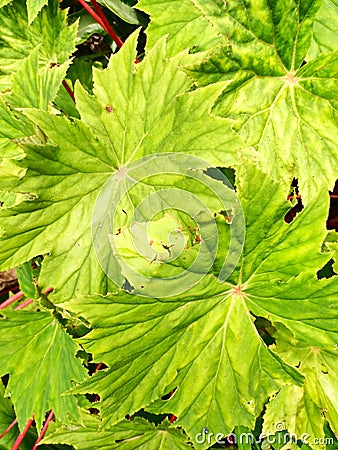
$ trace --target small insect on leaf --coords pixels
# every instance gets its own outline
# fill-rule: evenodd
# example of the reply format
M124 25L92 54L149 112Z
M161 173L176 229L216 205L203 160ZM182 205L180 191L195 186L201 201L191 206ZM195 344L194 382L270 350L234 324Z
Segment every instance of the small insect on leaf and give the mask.
M111 113L115 110L110 106L106 106L105 108L108 113Z

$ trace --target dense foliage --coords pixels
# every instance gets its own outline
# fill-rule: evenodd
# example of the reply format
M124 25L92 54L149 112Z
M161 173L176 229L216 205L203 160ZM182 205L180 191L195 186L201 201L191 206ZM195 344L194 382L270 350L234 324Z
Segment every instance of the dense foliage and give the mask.
M20 448L31 450L50 411L55 415L42 442L42 448L109 449L202 449L233 444L243 448L337 448L338 418L338 329L338 234L326 229L330 193L337 177L337 53L335 40L338 6L335 0L183 0L124 2L113 0L92 1L96 20L78 3L54 0L0 0L0 270L17 268L23 304L7 302L0 305L0 435L14 419L18 423L0 439L0 449L14 448L17 435L34 422ZM290 216L290 209L298 202L303 210Z

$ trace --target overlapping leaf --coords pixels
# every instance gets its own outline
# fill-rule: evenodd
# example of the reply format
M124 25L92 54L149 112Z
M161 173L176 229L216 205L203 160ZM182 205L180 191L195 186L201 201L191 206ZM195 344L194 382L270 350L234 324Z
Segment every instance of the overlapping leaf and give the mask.
M325 1L319 12L321 1L293 0L287 3L280 1L274 2L250 0L246 2L214 0L207 2L196 0L161 2L150 0L142 0L138 6L150 13L151 19L148 35L150 46L164 33L169 33L168 48L171 55L195 44L199 50L209 49L219 43L223 44L213 51L208 61L192 67L188 71L201 86L221 80L233 80L215 110L217 114L237 120L236 129L240 131L247 145L251 145L258 149L263 160L263 169L277 180L282 180L287 186L294 176L299 179L301 195L306 199L315 194L324 179L329 189L336 178L337 157L336 144L338 138L336 116L337 80L337 57L334 32L335 6ZM313 36L323 41L325 53L321 55L313 49L309 52L311 57L318 56L303 66ZM327 32L318 29L324 21ZM313 27L317 12L318 19ZM191 27L196 33L190 32Z
M40 431L47 410L53 409L57 417L62 421L79 417L78 406L75 398L72 394L62 395L72 387L72 382L78 382L83 380L86 374L80 360L75 358L78 347L71 338L60 326L56 319L48 313L41 312L15 311L6 311L4 314L6 318L0 321L0 341L1 345L0 364L0 376L9 374L9 381L6 392L11 395L19 425L22 430L26 423L34 414L37 427Z
M41 283L47 287L53 286L60 295L66 298L79 293L108 292L107 281L96 260L91 244L91 222L94 202L100 190L106 181L119 167L142 156L156 152L181 151L203 155L223 151L225 162L234 161L240 142L225 120L213 117L208 112L214 100L222 90L222 86L213 86L182 95L191 85L191 81L176 68L177 60L167 61L164 56L164 40L160 43L141 64L134 66L136 35L134 35L118 54L112 58L109 68L103 71L95 70L94 75L95 95L91 96L80 86L77 90L77 104L82 119L72 121L36 110L27 111L27 116L39 126L55 145L23 145L27 157L18 165L28 169L26 175L19 179L14 177L4 182L2 189L32 193L29 201L1 212L4 234L2 238L0 264L2 268L15 266L39 254L51 253L44 263L41 274Z
M128 23L146 26L147 22L146 17L144 14L128 5L120 0L100 0L99 2L104 6L109 9L115 14L123 20Z
M51 0L48 7L43 8L43 9L30 26L28 26L27 10L26 2L22 0L17 0L0 9L0 26L1 30L0 43L0 89L1 91L11 86L11 76L19 70L24 60L31 52L35 48L39 46L39 67L48 67L52 64L62 64L66 62L75 49L76 29L76 24L67 27L66 18L66 11L61 11L59 7L59 2L55 0Z
M65 443L73 445L78 450L94 450L98 449L108 450L113 449L134 450L134 448L148 450L146 449L170 450L174 449L181 450L191 449L191 446L187 444L188 438L184 435L182 431L171 427L168 421L156 426L139 417L131 421L125 420L114 426L110 427L103 427L100 421L97 417L86 414L82 416L84 426L73 426L62 428L58 428L48 434L42 443L46 444L55 443L60 444Z
M60 11L58 3L51 1L49 7L43 10L29 27L27 23L26 3L20 1L1 9L0 22L2 33L0 39L0 90L8 90L1 98L0 115L1 134L0 139L0 158L17 158L22 156L22 150L18 147L17 143L23 140L38 141L34 127L29 120L17 111L15 113L15 108L34 107L47 110L50 102L55 98L70 63L68 59L75 47L76 25L68 27L66 22L65 13ZM27 5L29 11L31 6Z
M337 353L336 346L331 345L329 338L326 343L327 349L323 350L296 339L282 327L277 334L277 344L276 349L280 355L292 365L296 365L305 376L305 382L303 387L289 386L284 387L268 405L264 418L263 433L272 433L276 430L275 423L282 423L287 430L308 442L314 448L324 448L320 439L324 437L324 419L328 420L333 430L338 428L338 401L337 394L338 388L336 375L338 368ZM325 341L325 334L322 339ZM292 398L292 403L288 400Z
M225 79L234 79L233 83L227 88L216 110L218 114L232 118L237 121L236 129L240 131L246 143L255 146L263 159L263 169L276 179L289 183L293 176L299 179L300 190L304 199L311 198L325 179L328 189L336 178L336 168L338 164L336 148L337 137L336 112L337 82L336 78L337 66L337 52L331 52L323 54L303 65L311 40L313 21L320 2L294 1L287 3L278 2L269 8L267 4L250 1L246 7L229 2L225 14L220 16L217 2L208 3L207 7L198 2L199 6L211 20L217 23L223 35L229 35L229 45L215 52L208 61L188 71L201 85Z
M327 201L323 193L289 226L283 220L286 208L282 190L254 168L239 170L239 191L247 221L247 234L242 263L226 283L220 283L212 276L208 276L193 290L184 296L163 301L120 293L113 296L84 298L64 305L90 321L95 329L81 340L87 351L93 353L96 361L103 361L110 367L109 371L97 375L78 391L99 392L104 420L108 423L118 422L126 415L148 405L155 412L171 412L178 416L177 424L182 425L192 439L206 427L210 432L228 434L237 424L252 428L255 420L270 395L286 384L299 385L302 380L300 375L265 345L254 327L254 316L263 316L274 323L281 322L311 345L326 348L333 345L337 337L336 318L338 307L336 295L337 279L319 283L315 276L316 271L330 256L320 254L319 250L326 233L322 220L326 215ZM170 400L153 402L176 388L176 392ZM327 333L326 341L322 340L323 331Z
M12 108L37 108L43 110L47 110L50 103L55 97L66 74L70 61L68 61L63 64L50 67L39 68L39 49L37 46L22 63L18 72L13 75L12 80L12 90L11 95L5 97Z
M27 129L26 125L16 118L14 114L7 106L2 98L0 97L0 139L6 138L9 140L15 140L23 138L27 135ZM30 127L29 132L33 133L33 126Z
M30 25L36 17L42 8L46 5L48 5L48 0L27 0L27 6L28 24Z
M12 88L11 92L4 95L0 98L0 158L19 158L23 156L23 151L17 144L21 142L40 142L34 126L28 119L15 109L29 107L35 107L44 110L48 110L51 101L53 101L59 89L70 62L66 62L60 66L39 68L39 48L37 47L23 60L20 68L12 77Z
M147 29L147 44L148 48L153 47L158 40L169 33L167 51L169 55L173 55L187 48L191 48L197 51L207 50L217 45L222 39L217 26L210 22L203 12L199 9L194 1L190 0L171 0L167 1L141 0L137 3L137 8L144 11L150 15L150 23ZM224 4L219 0L220 12L224 10Z

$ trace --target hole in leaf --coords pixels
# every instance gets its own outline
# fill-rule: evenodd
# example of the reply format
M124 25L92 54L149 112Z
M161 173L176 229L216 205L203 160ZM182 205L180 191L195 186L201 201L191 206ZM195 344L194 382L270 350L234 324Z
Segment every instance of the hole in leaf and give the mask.
M262 317L256 317L254 324L261 338L262 338L266 345L271 345L275 343L275 338L274 340L273 335L276 331L276 330L272 325L272 323L268 320Z
M160 399L165 401L170 399L175 393L177 391L177 387L175 388L167 394L166 394L161 397L162 398Z
M284 217L284 221L287 223L291 223L299 212L304 208L299 192L298 183L298 179L293 179L291 186L291 192L289 196L288 195L288 200L291 202L295 200L296 200L296 202L292 207L286 214Z
M331 191L329 192L330 196L330 205L328 218L327 223L327 228L329 229L333 229L337 231L338 231L338 180L336 180L334 188L332 192Z
M136 417L141 417L154 424L157 426L158 425L165 420L168 416L168 414L157 414L149 412L143 409L141 409L133 415L130 419L131 420L132 420Z
M132 292L134 290L134 286L131 285L127 279L126 278L122 286L122 289L128 292Z
M326 279L330 278L336 274L333 269L334 260L332 259L330 259L324 266L324 267L317 272L317 278L319 279L326 278Z

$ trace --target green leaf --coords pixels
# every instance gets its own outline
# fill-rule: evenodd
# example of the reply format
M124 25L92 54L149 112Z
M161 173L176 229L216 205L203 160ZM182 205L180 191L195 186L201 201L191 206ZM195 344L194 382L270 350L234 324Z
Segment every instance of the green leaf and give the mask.
M11 75L19 71L24 59L30 54L33 49L40 45L39 52L39 67L49 68L51 64L62 64L66 62L75 49L75 43L77 27L76 23L67 27L66 18L66 11L60 11L58 0L50 0L48 7L45 6L29 27L28 22L26 4L25 0L15 0L15 2L1 8L0 15L0 26L1 30L0 43L0 90L8 89L11 85Z
M24 294L26 297L30 298L34 298L36 293L37 293L36 288L34 281L34 272L32 266L32 262L29 262L25 263L20 266L16 267L16 271L20 287L20 289Z
M46 5L48 5L48 0L27 0L27 5L28 21L28 25L30 25L37 16L41 9Z
M76 41L77 45L84 43L91 35L95 34L106 35L106 33L100 25L89 15L84 11L79 17L79 23L77 35L77 39ZM75 61L79 61L76 58Z
M285 2L274 2L270 8L266 2L249 1L245 6L231 0L225 4L220 1L204 2L193 0L199 9L220 32L222 36L228 37L228 44L213 51L209 60L186 70L200 86L222 80L232 80L214 109L215 113L223 117L228 117L236 121L235 128L242 136L246 145L253 146L258 150L262 161L262 168L275 179L289 185L293 177L298 178L302 198L306 201L316 193L324 180L329 189L336 178L335 168L338 164L337 154L335 147L338 138L336 122L336 111L337 83L335 76L337 69L337 51L323 54L303 65L311 40L313 22L320 3L301 0ZM220 15L221 2L226 13Z
M102 69L102 64L89 58L84 57L78 58L73 62L68 71L67 75L72 81L74 85L77 79L81 84L88 92L92 94L93 86L93 75L92 77L93 68Z
M82 366L80 361L74 357L79 348L49 313L21 311L8 311L4 312L6 318L0 321L0 339L1 349L0 360L0 377L6 374L10 375L6 393L11 395L21 431L33 413L39 431L47 411L53 409L56 416L63 422L72 417L76 420L79 416L76 398L72 394L62 395L71 388L73 381L82 381L87 373Z
M331 54L301 68L302 63L308 49L312 32L312 24L320 2L292 1L286 3L278 2L271 7L265 2L249 1L244 7L233 1L225 2L216 0L207 3L196 0L192 2L171 2L161 3L145 0L138 5L151 15L152 21L147 35L151 46L162 33L169 32L168 47L173 54L196 43L199 50L204 50L217 43L205 44L203 39L212 37L218 32L218 42L222 39L228 41L223 51L216 51L209 61L188 71L202 85L221 80L234 79L215 112L237 120L237 125L247 144L255 146L260 152L265 163L263 168L276 179L282 178L287 185L293 177L299 177L302 196L306 198L316 192L323 177L331 185L336 176L333 169L338 163L335 148L337 138L335 116L334 95L336 54ZM323 157L317 158L316 153L308 149L315 147ZM189 27L199 30L198 37L189 31ZM329 38L334 41L334 32ZM183 12L180 17L180 4Z
M50 68L45 67L39 69L39 47L36 47L22 63L22 65L18 72L13 75L12 82L12 93L7 98L8 103L14 108L37 108L43 110L48 110L49 105L54 99L66 74L69 65L69 61L59 66L57 65Z
M235 425L242 424L251 428L266 399L283 384L293 382L300 383L302 378L267 348L259 337L244 301L229 291L212 294L217 286L211 278L206 278L209 288L204 285L200 294L190 295L188 300L180 300L163 303L120 293L117 297L102 298L98 297L84 299L69 307L90 320L95 330L81 341L87 350L94 353L95 359L103 361L110 366L110 371L97 376L88 384L83 386L79 391L98 392L101 398L102 416L107 423L118 422L127 412L132 413L178 387L177 393L167 402L160 401L150 409L156 412L171 412L178 416L177 424L183 426L192 439L206 427L216 435L219 430L225 435L231 432ZM227 391L227 403L220 402L219 397ZM111 311L108 320L104 320L103 311ZM246 353L245 363L235 355ZM113 335L114 349L105 337L108 333L111 343ZM136 323L136 317L142 317L142 322ZM259 383L248 381L260 379Z
M70 118L71 117L73 117L80 118L79 114L77 110L74 102L73 99L72 99L63 84L61 86L55 99L53 103L55 107L60 113L65 115ZM69 87L71 87L72 82L68 79L65 80Z
M337 0L323 0L315 19L313 29L313 35L311 45L308 51L307 59L313 59L323 52L326 53L337 49L337 42L335 37L338 26L338 4Z
M136 449L149 449L170 450L174 448L180 450L191 449L191 446L187 444L187 438L182 431L172 427L168 421L156 426L141 418L136 418L131 421L125 420L116 425L111 427L103 425L97 416L83 414L82 419L85 426L71 426L67 428L57 428L51 432L49 431L43 441L43 444L60 444L64 443L73 445L78 450L92 450L101 449L105 450L114 449L132 450Z
M82 119L73 121L37 110L26 111L27 116L37 124L55 145L22 145L27 156L17 166L29 169L23 178L14 177L3 181L1 189L32 193L30 200L1 212L3 232L0 261L1 267L13 267L38 255L51 253L44 261L39 282L42 288L55 287L55 295L65 298L86 293L105 293L110 289L105 276L96 260L91 241L91 223L94 203L104 183L122 166L143 156L157 152L179 152L183 149L187 154L209 155L211 160L221 153L224 163L233 162L237 157L236 149L241 145L238 138L231 130L227 120L210 116L209 110L222 89L222 84L184 94L191 86L191 82L184 73L177 70L177 59L167 61L164 56L165 46L164 40L138 65L134 65L137 34L135 34L113 58L107 70L94 70L94 97L78 85L75 98Z
M188 48L198 51L207 50L217 45L222 39L218 30L218 27L213 24L197 5L196 2L189 0L170 0L165 2L161 2L152 0L140 0L136 7L150 15L150 23L147 29L147 47L152 48L160 38L168 34L168 39L167 54L172 56ZM220 14L224 6L221 1L216 1L220 4L219 10ZM216 3L215 0L207 3Z
M289 386L283 387L274 399L268 404L264 418L263 434L276 432L276 423L282 423L285 429L301 438L306 436L305 440L314 448L323 448L317 439L324 438L324 425L325 419L329 421L332 429L336 430L338 426L338 404L336 399L338 362L336 352L336 347L332 347L330 341L326 342L327 350L323 350L314 346L310 346L300 339L296 340L287 330L281 327L276 334L277 342L276 349L283 358L291 364L298 367L305 376L305 382L303 387ZM292 402L287 400L293 398ZM326 336L323 335L323 342Z
M325 225L328 201L325 190L297 216L291 224L286 224L283 219L287 208L283 190L255 168L247 164L237 172L238 193L246 216L246 239L242 260L237 269L225 283L221 283L213 276L209 275L198 285L183 296L158 300L154 298L140 297L121 292L107 297L98 296L81 298L62 306L86 318L93 325L93 331L80 340L86 350L94 355L94 360L104 362L110 369L96 375L77 390L81 392L95 392L100 395L102 415L105 423L112 424L143 407L157 413L174 413L178 418L177 425L181 425L192 439L206 427L211 433L230 433L237 424L252 428L268 397L285 384L300 385L302 377L265 344L255 328L254 318L260 316L270 320L273 325L283 323L310 345L333 348L337 338L336 319L338 308L336 293L338 280L317 281L316 272L331 256L319 252L326 233ZM176 388L175 394L168 401L156 400ZM323 342L323 332L327 336Z
M136 25L141 25L146 26L147 23L146 16L139 11L127 5L120 0L99 0L99 3L106 7L125 22Z
M0 139L5 138L7 142L10 140L18 140L23 138L31 134L34 134L34 128L31 124L24 123L15 116L13 111L10 109L1 96L0 97ZM5 155L2 152L1 157Z

